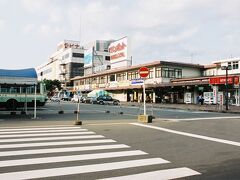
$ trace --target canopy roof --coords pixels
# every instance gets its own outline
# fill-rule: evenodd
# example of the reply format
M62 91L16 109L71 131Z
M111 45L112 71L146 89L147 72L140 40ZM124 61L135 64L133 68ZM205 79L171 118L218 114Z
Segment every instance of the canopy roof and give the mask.
M30 68L26 69L12 70L0 69L0 83L11 84L26 84L30 85L33 84L37 84L37 74L35 69L33 68Z
M33 78L37 78L37 74L34 68L28 68L28 69L12 70L0 69L0 77L22 77Z

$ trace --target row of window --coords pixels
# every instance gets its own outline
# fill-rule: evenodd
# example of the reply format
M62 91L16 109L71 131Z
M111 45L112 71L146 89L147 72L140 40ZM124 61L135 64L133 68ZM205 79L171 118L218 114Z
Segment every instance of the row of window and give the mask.
M82 53L72 53L72 57L77 58L84 58L84 54ZM69 53L65 54L63 57L62 55L62 60L69 58ZM105 56L105 60L108 61L110 60L110 56ZM95 57L98 56L97 58L99 59L100 57L102 60L102 56L100 55L95 55Z
M136 79L140 78L138 71L130 71L126 73L121 73L113 74L106 76L102 76L98 78L97 77L90 79L85 79L85 83L84 84L84 80L80 80L79 85L90 84L97 84L97 79L99 79L99 84L102 84L107 83L107 78L109 83L110 82L116 81L120 82L120 81ZM156 68L155 74L155 78L161 78L159 77L170 78L182 78L182 69L171 68L163 67L158 67L160 68ZM154 70L152 69L149 70L149 75L147 78L149 79L154 78ZM78 83L75 85L78 86ZM126 77L127 74L127 79Z
M228 62L228 66L231 66L233 70L234 69L239 69L239 65L238 61L234 61L232 62Z

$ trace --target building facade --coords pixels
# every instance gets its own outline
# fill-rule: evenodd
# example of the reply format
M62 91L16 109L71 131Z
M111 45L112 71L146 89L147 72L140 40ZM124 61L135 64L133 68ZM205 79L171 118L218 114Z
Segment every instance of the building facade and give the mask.
M65 40L58 44L57 49L50 57L47 63L45 63L36 68L38 75L39 80L47 79L54 80L56 79L61 81L63 88L72 87L71 79L77 76L82 76L89 71L84 66L84 54L86 49L90 45L86 45L86 48L83 46L81 46L79 41ZM105 46L109 45L108 41L95 41L91 43L91 48L93 48L93 65L99 64L107 66L109 61L109 53L105 50ZM93 66L88 69L95 70ZM94 71L98 72L97 70Z
M86 93L96 89L103 89L109 91L113 97L118 99L121 101L131 101L140 102L143 100L142 87L142 81L138 73L139 68L143 66L148 67L150 71L149 76L145 79L147 102L160 103L197 103L197 97L200 95L204 96L205 102L207 104L217 104L224 103L225 99L226 83L226 70L222 70L222 66L226 65L232 67L232 69L228 71L228 90L229 104L235 105L239 105L239 77L240 73L239 66L240 57L230 59L215 61L210 65L189 64L177 62L157 61L150 63L142 64L125 68L113 69L100 73L89 75L82 77L77 77L73 78L74 89L79 91L86 92Z

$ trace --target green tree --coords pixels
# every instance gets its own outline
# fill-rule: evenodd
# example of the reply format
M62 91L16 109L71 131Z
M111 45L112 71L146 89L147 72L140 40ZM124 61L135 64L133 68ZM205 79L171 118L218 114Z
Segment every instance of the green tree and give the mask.
M61 87L61 82L60 81L55 79L55 80L44 79L43 82L46 86L46 90L48 91L50 95L54 93L53 92L57 89L56 88L59 90L63 89Z

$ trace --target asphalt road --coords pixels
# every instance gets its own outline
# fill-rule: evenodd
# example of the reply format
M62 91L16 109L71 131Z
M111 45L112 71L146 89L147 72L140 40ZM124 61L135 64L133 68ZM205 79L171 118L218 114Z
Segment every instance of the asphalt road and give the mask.
M144 124L137 122L137 115L142 111L137 107L127 107L107 106L83 104L80 105L80 119L83 123L82 127L73 125L76 119L76 114L73 113L76 108L76 104L64 102L63 104L51 103L47 104L44 108L38 111L38 119L31 119L33 112L26 116L21 115L11 116L4 112L0 112L0 179L22 179L20 177L52 179L84 179L97 179L127 176L126 179L140 179L140 177L145 179L168 179L172 178L203 179L240 179L240 118L235 114L190 111L166 109L153 109L153 115L157 117L152 123ZM58 110L64 110L64 114L58 114ZM152 109L147 112L152 114ZM43 129L47 127L52 129ZM139 178L136 174L140 174Z

